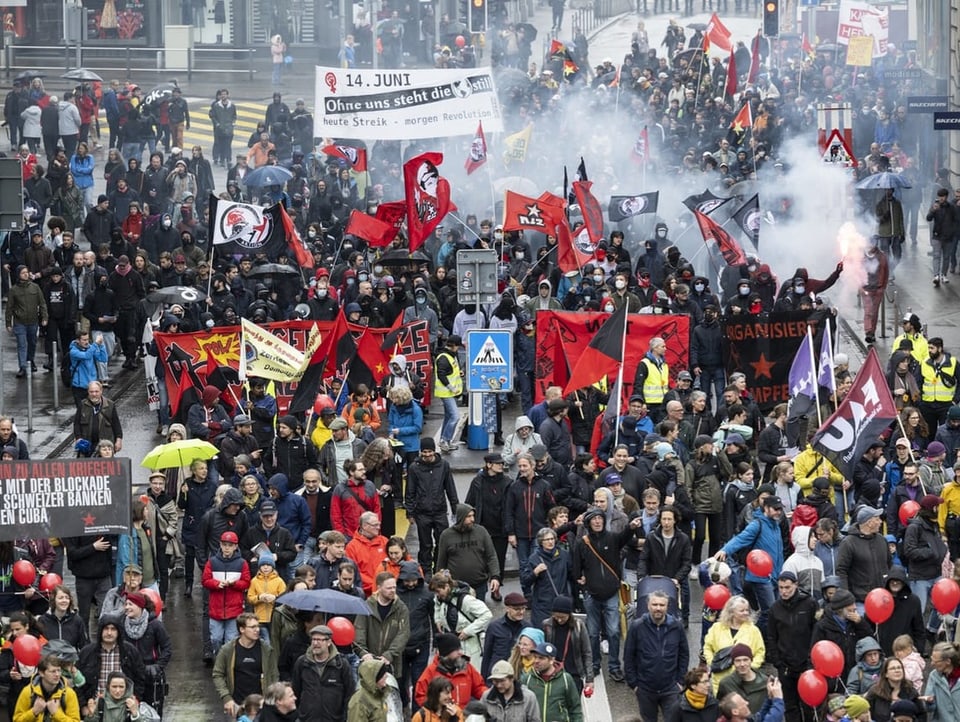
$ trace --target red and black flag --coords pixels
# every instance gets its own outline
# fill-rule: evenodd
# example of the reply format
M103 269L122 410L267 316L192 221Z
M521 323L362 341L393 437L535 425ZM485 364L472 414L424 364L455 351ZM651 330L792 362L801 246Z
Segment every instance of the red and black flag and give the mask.
M352 170L356 172L363 172L367 170L367 153L365 145L361 142L340 140L321 148L321 152L334 157L339 158L347 162Z
M731 145L736 146L742 145L746 132L752 128L753 123L751 103L748 100L740 109L732 121L728 131L727 138Z
M408 160L403 167L406 207L406 213L409 248L411 252L421 247L449 211L456 210L456 206L450 201L450 187L448 181L439 174L438 166L443 162L443 153L427 152Z
M314 259L312 254L307 249L290 215L282 205L278 204L280 218L288 249L292 252L296 261L301 268L314 268Z
M729 202L733 198L722 198L717 196L707 188L702 194L689 196L683 200L683 204L692 212L699 212L708 215L723 205Z
M871 444L879 440L880 436L897 416L897 409L875 348L871 347L864 363L854 380L852 387L834 414L829 417L813 438L811 443L814 450L826 457L848 480L853 478L855 466Z
M302 412L312 408L323 379L328 373L337 374L348 365L357 351L351 335L341 306L333 327L323 339L314 353L306 370L299 381L290 403L289 412L294 413ZM348 348L342 349L345 355L341 357L340 341L345 338L353 345L352 351Z
M693 211L705 243L712 240L716 243L725 262L730 266L746 265L746 256L742 248L732 236L718 224L701 212Z
M602 209L599 202L591 192L592 182L585 180L579 180L573 182L573 191L583 217L583 226L587 231L590 241L594 244L600 243L604 236L604 225Z
M605 376L616 377L623 357L628 305L624 302L604 323L593 337L578 359L565 386L564 395L598 382Z
M553 235L555 226L564 220L564 209L561 200L555 196L545 194L539 198L532 198L507 190L505 196L503 226L503 231L525 230L532 230Z
M208 228L208 237L221 253L228 255L264 253L273 260L288 249L286 226L282 216L287 215L278 203L266 208L249 204L223 200L211 194Z
M487 146L481 120L470 146L468 156L465 162L465 168L468 176L487 162Z
M570 81L580 70L569 50L564 43L558 40L554 39L551 43L548 62L554 69L553 73L560 72L560 79Z

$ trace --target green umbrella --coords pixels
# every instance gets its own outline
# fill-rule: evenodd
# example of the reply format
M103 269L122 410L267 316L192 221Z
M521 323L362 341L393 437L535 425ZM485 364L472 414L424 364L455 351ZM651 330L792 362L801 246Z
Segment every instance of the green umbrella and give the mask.
M195 460L209 460L218 454L217 448L209 442L199 439L185 439L159 445L146 454L141 462L141 466L151 469L161 469L187 467Z

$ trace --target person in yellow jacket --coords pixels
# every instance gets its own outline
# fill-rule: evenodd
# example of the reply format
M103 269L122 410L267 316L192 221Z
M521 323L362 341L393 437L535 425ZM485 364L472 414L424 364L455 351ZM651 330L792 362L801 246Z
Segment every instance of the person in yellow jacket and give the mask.
M956 562L960 559L960 478L956 477L944 486L940 494L943 501L938 508L938 520L941 533L946 536L951 559Z
M271 553L266 552L259 555L258 562L258 573L252 577L247 593L247 601L252 606L254 613L261 624L260 631L261 639L270 643L269 626L275 606L275 599L286 591L286 584L276 570L276 557Z
M908 312L902 319L902 326L903 332L895 338L891 347L899 350L901 341L906 340L910 340L912 344L911 354L918 363L922 363L929 357L928 342L922 332L922 325L917 314Z
M647 406L648 414L654 423L658 423L664 416L664 398L669 389L669 367L665 359L666 349L666 343L662 337L653 337L649 343L649 349L637 366L633 390L635 394L642 396Z
M37 673L31 681L30 685L24 688L18 697L13 717L13 722L38 722L48 720L52 722L81 722L80 708L76 692L62 680L61 660L55 655L47 655L41 659L37 667Z
M838 469L808 443L806 447L794 460L795 483L797 483L805 495L809 495L812 490L814 480L819 477L827 477L832 484L829 495L831 503L836 503L834 490L839 491L844 488L844 477Z
M437 355L434 368L434 395L443 402L444 416L441 428L439 447L441 451L448 452L457 448L458 444L453 442L453 437L459 421L459 412L457 406L457 400L463 391L463 380L457 352L463 345L461 337L456 335L452 335L446 338L443 349Z

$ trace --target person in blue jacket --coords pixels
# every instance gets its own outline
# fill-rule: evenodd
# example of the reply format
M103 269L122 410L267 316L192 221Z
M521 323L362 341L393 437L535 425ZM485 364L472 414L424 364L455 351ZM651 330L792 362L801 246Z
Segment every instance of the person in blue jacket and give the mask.
M727 557L744 549L761 550L769 554L774 568L769 576L761 577L751 571L748 563L743 584L743 594L749 600L753 608L759 610L758 626L764 633L768 611L775 601L773 579L778 579L784 560L783 543L780 528L780 518L783 513L782 501L776 496L765 497L761 506L762 514L755 513L752 521L738 534L727 542L715 556L718 561L724 561Z
M278 518L277 523L288 530L293 538L298 555L288 568L291 573L304 562L300 553L304 548L312 527L312 515L305 499L300 495L289 492L289 481L286 475L279 473L272 475L268 481L268 491L271 498L275 501L278 512Z
M388 412L389 433L392 438L403 443L403 451L405 459L408 463L418 457L420 450L420 437L423 431L423 413L421 405L414 401L412 391L409 387L395 386L389 390L389 396L391 403Z
M98 333L91 345L89 332L81 332L71 344L69 350L69 366L71 385L71 391L78 411L82 402L87 396L87 388L90 382L98 380L96 362L107 364L108 358L102 335Z

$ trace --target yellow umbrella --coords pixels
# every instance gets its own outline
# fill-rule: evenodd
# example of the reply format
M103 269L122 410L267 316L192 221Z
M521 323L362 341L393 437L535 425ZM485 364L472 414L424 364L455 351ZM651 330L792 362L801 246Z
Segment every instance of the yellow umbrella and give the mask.
M212 444L202 439L184 439L156 446L141 460L141 466L151 469L162 469L188 467L196 460L208 460L218 455L218 449Z

